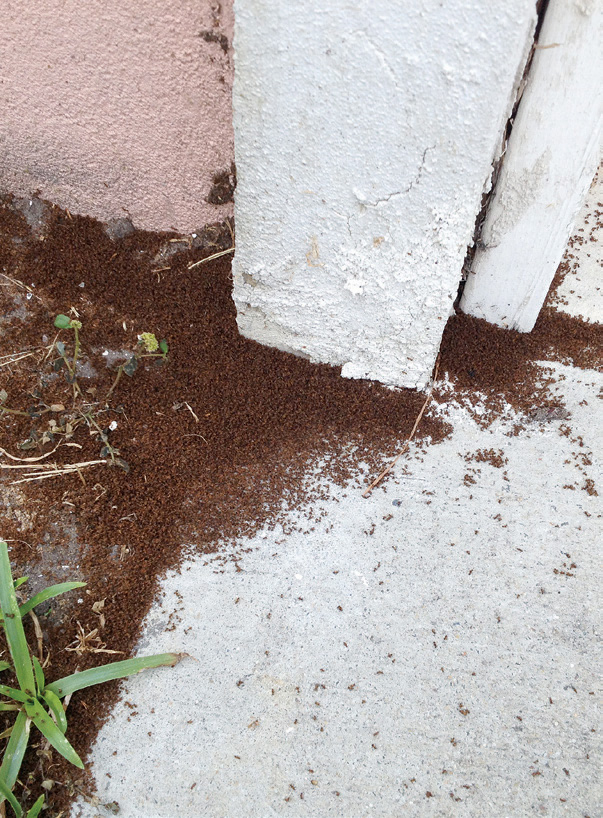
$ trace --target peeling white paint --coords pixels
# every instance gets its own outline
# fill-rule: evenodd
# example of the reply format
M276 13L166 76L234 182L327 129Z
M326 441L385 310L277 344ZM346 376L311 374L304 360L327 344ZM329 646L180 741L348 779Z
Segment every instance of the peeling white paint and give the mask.
M395 12L386 0L294 4L281 0L268 4L258 0L236 0L234 116L238 186L236 194L237 251L234 261L234 295L241 333L258 341L342 367L343 376L375 379L391 385L422 387L428 381L461 275L462 264L480 205L532 35L535 15L533 0L512 0L496 10L471 0L421 0Z

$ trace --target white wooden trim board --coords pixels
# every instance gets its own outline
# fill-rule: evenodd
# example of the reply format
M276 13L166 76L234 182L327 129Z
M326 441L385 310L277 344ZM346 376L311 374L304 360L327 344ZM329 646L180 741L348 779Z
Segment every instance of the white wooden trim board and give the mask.
M602 115L601 92L603 81L601 66L601 4L596 0L550 0L526 87L512 130L498 183L483 226L481 238L461 302L461 310L501 326L528 332L533 328L571 233L572 227L596 170L600 151Z

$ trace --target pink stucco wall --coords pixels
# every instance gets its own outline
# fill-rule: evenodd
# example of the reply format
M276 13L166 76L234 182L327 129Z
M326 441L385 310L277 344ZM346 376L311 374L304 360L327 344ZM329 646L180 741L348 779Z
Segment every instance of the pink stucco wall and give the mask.
M34 192L74 212L92 215L103 220L129 216L137 227L189 231L231 215L232 202L223 203L225 185L211 193L216 174L229 174L234 157L231 113L233 0L7 0L2 3L0 34L0 191L25 195Z

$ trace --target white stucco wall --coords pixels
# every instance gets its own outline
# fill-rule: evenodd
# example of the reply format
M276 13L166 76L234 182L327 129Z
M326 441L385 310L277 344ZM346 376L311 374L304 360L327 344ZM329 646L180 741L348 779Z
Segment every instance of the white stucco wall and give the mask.
M495 4L472 0L423 0L402 4L373 0L292 3L288 0L235 0L235 44L234 125L238 186L235 198L237 248L234 263L234 294L241 333L256 340L343 367L343 376L376 379L391 385L423 386L429 377L461 275L462 262L473 233L475 219L532 36L535 15L534 0L511 0Z

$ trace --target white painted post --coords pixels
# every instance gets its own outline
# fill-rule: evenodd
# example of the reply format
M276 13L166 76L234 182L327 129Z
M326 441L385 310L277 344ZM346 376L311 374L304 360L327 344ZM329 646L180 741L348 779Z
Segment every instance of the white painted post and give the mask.
M596 170L600 148L602 114L601 93L603 78L601 67L601 0L550 0L526 87L511 134L500 177L484 223L481 238L460 306L466 312L502 326L528 332L533 328L571 233L572 226Z
M393 385L420 387L428 381L460 278L463 260L473 233L475 220L531 42L535 20L535 0L506 0L495 5L478 0L416 0L406 3L383 0L270 0L235 0L235 41L234 126L238 185L235 197L237 248L234 260L234 293L240 331L252 339L341 367L343 376L378 380Z

